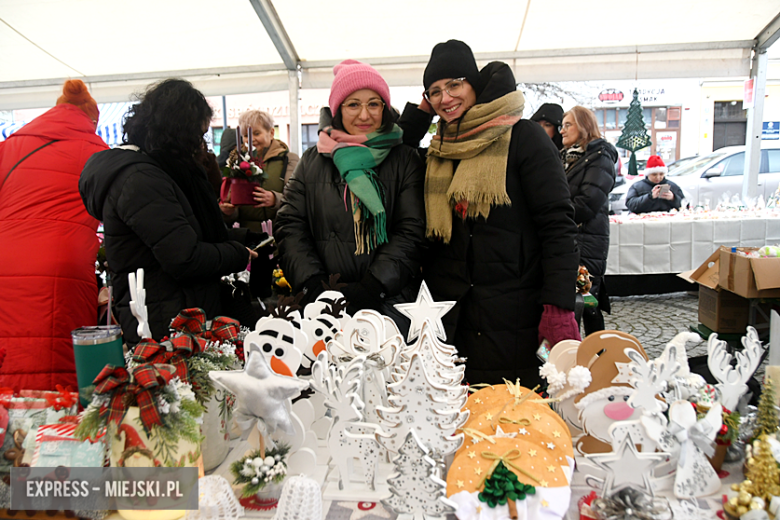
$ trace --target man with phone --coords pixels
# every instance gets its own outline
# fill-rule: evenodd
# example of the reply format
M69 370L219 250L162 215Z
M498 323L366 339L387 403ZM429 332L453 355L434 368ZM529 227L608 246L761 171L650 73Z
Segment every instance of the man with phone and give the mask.
M684 196L680 187L665 177L668 170L660 156L654 155L648 159L643 178L632 185L629 189L626 199L626 207L634 213L667 212L680 209Z

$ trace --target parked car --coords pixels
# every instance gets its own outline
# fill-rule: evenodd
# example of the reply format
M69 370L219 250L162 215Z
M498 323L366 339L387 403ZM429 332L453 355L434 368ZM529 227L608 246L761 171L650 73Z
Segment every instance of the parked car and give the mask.
M734 146L720 149L706 155L686 158L684 164L676 168L671 168L667 177L680 186L685 196L685 202L692 206L708 204L712 208L725 198L730 199L736 195L741 199L745 146ZM780 148L780 143L766 143L762 144L758 183L758 192L765 200L775 192L780 184ZM631 184L640 178L637 178L618 188L614 189L610 195L610 213L619 214L626 210L625 197Z

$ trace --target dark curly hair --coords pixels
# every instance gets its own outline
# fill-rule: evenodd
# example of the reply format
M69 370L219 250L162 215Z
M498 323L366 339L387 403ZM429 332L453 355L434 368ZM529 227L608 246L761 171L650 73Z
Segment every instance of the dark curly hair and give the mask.
M144 93L138 96L138 103L130 108L124 122L124 142L135 145L147 153L162 151L177 153L189 156L200 148L204 132L203 127L210 122L213 112L203 94L187 81L180 79L167 79L160 82L150 85Z

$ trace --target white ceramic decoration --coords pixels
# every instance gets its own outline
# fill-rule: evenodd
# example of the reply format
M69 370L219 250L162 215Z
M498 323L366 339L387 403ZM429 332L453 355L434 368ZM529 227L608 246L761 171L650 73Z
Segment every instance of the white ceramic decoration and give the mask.
M669 411L669 432L679 442L681 446L674 486L675 496L679 498L689 498L702 497L718 492L721 488L721 483L717 474L708 460L707 455L715 454L712 444L722 424L722 407L719 402L714 404L703 419L697 420L696 412L689 402L680 400L673 403Z
M249 350L243 370L209 372L210 378L228 391L236 395L237 403L234 411L237 422L242 430L245 439L258 419L261 420L267 432L271 435L278 428L292 436L295 432L288 406L292 398L296 397L309 386L308 382L295 378L279 375L272 371L269 364L261 353Z
M447 386L460 385L463 379L465 371L465 364L456 365L457 351L454 347L443 343L434 332L432 322L426 320L423 325L417 341L403 349L400 355L401 363L392 374L393 381L397 381L401 379L408 368L408 363L414 353L418 353L422 358L427 373L433 383Z
M745 350L736 353L736 368L731 365L732 355L727 352L727 343L718 339L716 333L711 334L708 341L708 366L713 376L719 382L716 386L721 394L721 403L727 410L736 410L741 397L746 394L748 389L747 382L752 376L760 364L765 348L759 340L756 330L748 325L746 335L741 339Z
M379 448L373 436L373 427L368 424L357 424L364 419L364 405L359 396L359 391L365 359L360 356L348 365L338 366L329 366L327 353L322 352L312 366L312 375L311 388L325 396L325 406L331 411L332 423L327 436L327 443L332 460L336 462L339 472L339 489L343 490L353 486L352 477L355 457L359 458L363 467L363 475L365 484L370 490L374 490L376 469L378 460Z
M656 415L666 410L669 406L664 401L658 398L669 386L674 384L675 375L682 369L676 358L677 346L669 346L659 359L650 362L635 350L627 348L624 353L632 360L631 367L633 375L629 381L634 390L628 400L628 404L634 408L643 408L645 414Z
M130 297L129 305L131 312L138 322L137 329L137 333L140 338L152 338L148 320L147 309L145 305L144 270L141 267L136 273L129 273L128 278Z
M388 478L391 496L381 502L398 515L397 519L414 520L432 520L443 519L446 515L454 512L457 508L456 504L447 499L446 494L447 483L437 477L438 472L436 462L428 456L428 450L412 430L407 433L404 443L399 447L399 455L393 458L395 473Z
M609 496L623 488L632 486L653 496L654 490L651 481L654 468L666 460L667 454L663 453L638 453L635 441L629 432L621 441L613 452L587 455L587 458L605 471L605 478L603 479L601 496Z
M577 350L581 342L573 340L565 340L558 343L551 349L547 361L540 369L540 374L548 383L548 393L550 397L556 399L552 404L553 409L561 416L566 423L572 435L573 443L583 433L579 416L579 411L575 406L575 399L591 383L591 373L586 367L576 365Z
M378 408L382 430L377 433L377 438L382 445L390 451L396 452L405 441L407 435L412 429L434 459L440 459L447 455L456 451L463 443L464 433L455 433L468 419L470 411L462 409L468 399L466 387L459 384L450 386L434 384L426 371L422 356L416 352L411 358L408 371L402 379L388 386L388 394L389 407Z
M410 319L411 323L407 337L409 342L418 337L426 320L431 320L435 334L442 340L446 340L446 333L441 318L454 307L457 302L453 301L444 301L438 302L434 301L425 282L423 280L416 301L411 303L401 304L395 304L395 308Z
M653 362L658 364L664 359L668 359L674 357L680 366L679 370L675 376L674 381L670 382L670 388L666 396L669 402L680 399L686 399L695 394L707 383L701 375L691 372L688 362L687 351L687 347L688 343L701 343L701 338L698 334L690 332L681 332L674 337L667 345L663 354ZM671 356L666 352L674 347L676 351L676 356Z
M303 354L299 348L307 344L306 334L293 325L292 321L286 319L270 316L259 319L254 330L244 337L244 348L245 356L252 350L260 352L267 360L272 370L278 374L292 377L296 375L297 371L300 366Z

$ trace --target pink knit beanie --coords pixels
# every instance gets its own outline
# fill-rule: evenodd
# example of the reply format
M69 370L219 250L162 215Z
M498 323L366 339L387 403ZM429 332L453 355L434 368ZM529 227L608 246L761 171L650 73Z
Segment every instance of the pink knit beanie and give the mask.
M388 84L375 69L369 65L352 59L343 61L334 67L334 76L329 98L329 105L334 115L346 98L355 91L363 89L371 89L378 93L387 106L390 107L390 94Z

